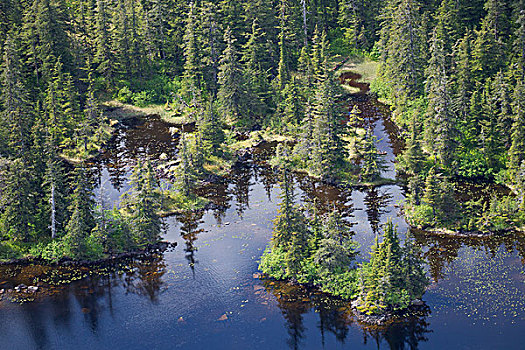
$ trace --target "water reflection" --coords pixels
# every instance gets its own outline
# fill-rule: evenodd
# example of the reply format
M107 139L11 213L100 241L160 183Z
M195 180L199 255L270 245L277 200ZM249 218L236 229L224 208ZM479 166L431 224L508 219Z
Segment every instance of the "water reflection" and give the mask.
M430 268L430 274L434 281L438 282L446 277L445 271L454 263L458 257L461 249L468 248L473 251L479 250L484 251L489 258L494 258L499 252L501 248L511 254L517 252L521 258L523 266L525 263L525 236L519 232L500 235L488 238L449 237L445 236L430 234L426 232L418 230L412 230L417 243L425 252L424 256Z
M429 340L427 335L433 331L430 328L430 323L425 319L431 311L427 310L423 315L410 317L383 327L363 327L363 341L365 344L373 340L379 349L383 341L388 344L388 348L392 350L419 349L421 345Z
M186 328L199 329L194 341L207 338L217 347L227 347L223 340L232 338L250 324L251 311L257 320L269 318L274 310L284 319L275 320L269 334L256 333L264 345L275 342L285 327L286 344L291 349L314 348L310 340L320 336L322 346L333 347L333 342L368 348L374 346L395 349L414 349L424 346L431 336L431 328L442 337L446 332L444 325L428 324L440 313L435 310L457 295L457 304L478 309L478 301L468 302L473 295L457 293L457 281L446 281L447 277L457 272L464 281L464 291L475 281L500 283L501 295L510 295L508 286L501 280L523 281L522 267L500 258L501 250L507 251L513 260L516 255L525 265L525 237L519 233L482 240L434 236L419 231L414 234L430 266L430 274L439 287L427 293L429 299L433 298L432 316L423 315L403 320L382 328L365 327L354 320L348 303L306 288L273 281L264 281L264 289L271 295L265 310L246 311L251 305L239 309L252 295L240 293L235 303L230 292L257 272L257 262L271 234L271 219L275 217L277 173L264 163L276 144L266 144L250 165L238 167L223 183L207 183L196 191L212 201L210 216L205 211L178 215L173 219L173 239L181 243L173 254L156 255L137 261L127 261L97 269L53 269L43 266L0 266L0 288L11 288L22 283L29 285L41 282L48 292L37 295L37 302L22 305L0 304L0 335L17 343L19 348L52 348L51 339L75 332L83 332L84 328L97 336L111 325L111 332L101 341L102 347L109 347L115 334L122 333L122 337L133 339L138 324L128 329L127 324L137 317L141 320L150 315L150 305L158 305L164 310L175 304L185 306L184 320L196 320ZM390 216L403 227L403 219L396 216L395 203L404 198L403 189L398 186L352 189L341 189L318 182L301 173L293 176L299 200L306 205L314 205L320 215L337 209L351 225L357 226L356 238L362 245L361 259L368 259L366 253L382 223ZM176 154L177 139L170 134L168 125L156 119L148 119L136 129L120 129L113 144L93 167L93 175L108 192L109 201L117 202L121 192L126 190L126 179L135 160L150 157L156 161L161 157L170 161ZM387 153L387 159L393 160L402 147L393 124L381 117L389 113L383 106L365 96L355 100L377 137L382 139L378 149ZM489 265L496 259L504 269L513 264L512 276L491 272L479 277L476 270L464 277L459 273L465 266L454 266L464 259L465 253L481 251L487 256L471 260L473 265ZM190 336L178 326L178 310L171 309L157 319L168 324L161 335L156 323L152 325L145 340L152 343L168 335L179 337L184 344ZM512 305L523 299L521 290L513 286ZM228 322L216 324L217 317L230 311ZM499 302L498 316L510 310L507 304ZM92 344L76 343L78 348L97 348ZM481 316L494 313L490 305L481 312ZM136 313L121 315L127 308L136 309ZM248 339L245 343L236 343L239 347L250 348ZM217 311L210 324L209 309ZM490 290L481 297L490 301ZM203 266L197 277L196 266ZM511 310L520 316L523 310Z
M255 185L252 181L252 172L253 168L246 166L241 166L235 173L232 178L231 185L232 189L231 192L235 199L236 203L236 208L238 215L242 218L245 211L249 206L249 202L250 186Z
M374 341L378 349L384 344L390 349L398 350L407 349L418 349L421 344L428 341L427 335L432 332L427 318L430 313L429 307L418 314L381 327L363 325L354 319L349 302L330 297L314 289L309 289L302 286L289 284L284 282L269 280L262 280L267 292L274 296L285 320L288 336L287 343L290 349L297 350L302 348L309 332L305 325L305 316L313 311L318 318L317 327L320 333L323 349L325 348L327 335L333 336L338 343L343 344L351 340L354 344L356 339L349 339L350 334L355 338L355 333L351 332L352 328L359 330L364 345Z
M152 303L157 303L159 296L166 288L164 278L166 271L166 265L162 254L156 254L135 260L122 261L116 264L109 264L93 269L66 267L55 269L51 269L37 265L24 266L9 284L32 283L39 281L40 290L36 297L38 302L32 303L0 305L0 333L24 332L22 337L9 348L36 348L40 349L55 348L57 330L65 330L70 332L80 314L87 328L94 334L100 331L101 319L114 318L114 299L118 299L123 294L131 294L148 299ZM18 299L25 293L19 293ZM4 277L10 274L0 274Z
M386 190L383 190L379 187L368 187L365 191L364 203L366 207L366 212L370 226L372 231L375 235L379 234L380 228L381 219L382 215L388 213L388 208L391 203L393 196L391 193Z
M180 214L176 216L178 222L181 223L180 232L181 236L185 242L185 246L184 250L186 259L191 270L194 278L195 278L195 266L198 262L195 256L195 253L197 250L195 243L197 241L199 234L205 231L203 228L198 227L205 222L202 220L204 213L202 210L197 212Z
M287 343L291 349L295 350L300 349L306 334L306 330L304 324L304 315L312 310L320 317L317 324L322 337L323 348L325 343L325 334L330 333L334 335L338 342L344 343L348 334L351 320L348 316L348 311L349 307L348 303L334 298L331 298L319 292L313 292L302 286L289 284L281 281L263 280L263 284L267 291L276 298L278 307L281 311L285 321L289 337Z

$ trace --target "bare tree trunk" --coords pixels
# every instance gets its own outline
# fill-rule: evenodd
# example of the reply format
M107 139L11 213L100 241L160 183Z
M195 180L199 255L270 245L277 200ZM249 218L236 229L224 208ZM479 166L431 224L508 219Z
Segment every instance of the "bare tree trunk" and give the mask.
M304 35L305 47L309 46L308 45L308 38L307 19L307 13L306 0L301 0L302 4L303 14L303 23Z
M53 240L56 236L56 210L55 191L55 185L56 184L52 183L51 188L51 196L50 200L51 208L51 224L50 229L51 227L51 236Z

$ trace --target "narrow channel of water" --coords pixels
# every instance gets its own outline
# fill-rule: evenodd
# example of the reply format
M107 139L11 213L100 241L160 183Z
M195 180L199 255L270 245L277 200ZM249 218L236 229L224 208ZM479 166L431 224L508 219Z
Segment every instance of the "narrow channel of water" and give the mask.
M346 303L318 292L280 282L260 279L257 262L271 237L272 222L277 212L279 190L275 174L263 164L257 164L238 169L225 184L207 187L205 192L219 205L219 209L167 218L166 240L179 243L174 249L142 261L132 261L95 271L59 271L79 279L70 284L56 286L50 295L37 295L34 302L20 304L4 301L0 303L0 349L268 349L378 349L445 349L522 349L525 338L525 237L518 235L489 239L449 239L416 232L417 242L423 247L433 282L424 298L430 308L428 314L412 318L385 328L366 328L355 321ZM361 246L359 260L367 261L369 249L381 224L391 217L403 232L408 228L399 212L399 205L404 199L404 190L396 185L358 190L340 190L296 174L294 180L299 201L304 202L316 199L321 211L337 209L351 222L355 223L356 239ZM164 122L152 119L135 128L122 129L99 162L92 167L110 203L117 203L120 195L128 189L127 180L132 164L139 158L175 158L177 142ZM388 108L363 95L353 97L351 104L358 103L379 140L378 150L385 152L389 167L383 176L395 178L394 160L400 149L395 128L388 120ZM54 273L38 266L0 266L0 287L20 283L31 284L35 275L45 276L42 281L51 281Z

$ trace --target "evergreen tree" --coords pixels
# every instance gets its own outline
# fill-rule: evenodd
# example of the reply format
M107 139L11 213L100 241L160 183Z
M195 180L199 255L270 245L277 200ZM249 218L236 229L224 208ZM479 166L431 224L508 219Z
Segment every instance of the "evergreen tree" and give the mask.
M185 45L184 46L184 55L185 59L184 70L184 76L187 83L190 84L190 90L200 89L200 84L202 77L200 54L200 49L198 41L198 35L197 30L199 21L197 20L198 14L195 4L191 1L189 8L188 17L186 21L186 26L184 38Z
M351 230L351 225L346 222L340 215L337 210L333 210L326 219L322 231L323 236L319 244L319 249L315 252L314 260L317 264L326 268L330 273L334 273L338 271L347 271L357 254L355 250L356 245L351 238L354 234Z
M440 179L436 173L435 168L432 168L426 178L425 183L425 188L423 200L424 203L432 208L434 219L435 219L441 203L440 184Z
M376 147L376 143L377 139L368 128L363 148L361 152L362 154L362 163L361 172L362 180L366 182L372 182L378 180L381 176L382 171L386 170L386 165L382 154L380 154Z
M263 65L264 60L260 59L266 55L264 44L264 35L256 19L252 22L252 30L244 49L242 60L245 66L244 73L247 85L251 91L254 97L252 105L250 107L256 115L265 115L269 112L272 105L272 93L270 85L268 82L268 73L264 70Z
M218 92L218 96L221 109L229 121L235 122L238 124L250 124L250 121L246 120L248 111L245 109L246 91L242 69L239 63L239 56L235 46L235 39L230 28L227 28L224 37L226 43L226 47L220 60L220 64L219 81L220 87Z
M501 31L497 23L498 22L497 18L498 14L489 12L482 22L480 30L476 31L476 39L473 46L473 63L472 68L478 82L483 83L485 79L493 76L504 67L505 61L505 44L503 41ZM488 0L488 2L499 3L503 3L503 1L497 0Z
M512 62L513 63L512 70L513 75L516 80L521 79L522 81L525 80L525 3L522 7L518 6L517 27L514 34L514 43L512 53L513 53Z
M110 62L115 65L119 68L115 68L125 77L130 76L131 72L131 62L132 52L130 26L128 20L128 10L125 0L118 0L116 11L116 17L113 34L113 47L116 51L115 56L116 63Z
M279 60L277 80L277 87L278 91L282 91L285 87L290 77L289 65L290 65L289 59L288 45L287 41L290 40L291 32L288 26L289 20L289 7L288 0L281 0L280 3L279 13L280 23L279 46Z
M295 196L290 172L288 168L289 156L289 149L279 150L281 162L281 192L280 197L281 201L278 212L279 214L274 221L274 226L272 238L272 249L280 249L285 252L286 272L290 278L297 278L302 268L302 263L307 255L308 249L308 239L309 235L306 218L300 209L294 203Z
M339 86L334 80L332 72L329 70L325 59L323 71L323 80L318 84L313 107L313 113L315 120L313 137L315 144L314 153L311 162L309 166L314 174L326 180L332 180L339 170L345 167L345 152L343 142L341 137L344 131L344 124L341 120L340 110L337 102L337 98L339 94Z
M421 298L428 283L422 267L423 262L419 257L419 252L409 237L405 242L405 246L401 248L396 227L389 220L384 228L383 242L379 242L376 236L376 242L372 249L370 262L363 267L360 278L360 290L357 302L357 308L362 312L370 315L383 313L407 308L412 300Z
M72 136L75 125L80 119L79 115L80 113L76 90L74 86L72 78L68 73L64 73L62 67L60 60L58 60L52 72L46 93L44 104L45 109L48 113L48 119L50 124L54 130L54 133L57 138L57 142L61 145L67 144Z
M160 200L158 190L159 185L150 162L148 161L143 164L139 161L135 167L131 179L131 192L125 200L126 209L130 212L131 218L131 228L138 245L143 246L151 245L157 243L160 239L162 228L161 218L158 214L160 207Z
M210 102L202 120L199 125L198 131L199 133L199 137L202 143L203 152L207 155L212 155L220 157L223 153L222 146L224 142L225 138L224 132L221 125L219 121L212 102Z
M31 180L33 174L28 166L20 157L9 162L6 170L2 177L2 189L0 199L0 233L4 239L20 243L23 242L28 242L35 238L33 235L35 231L36 217L34 213L37 203L36 192L33 184Z
M437 158L441 161L444 166L448 168L452 166L455 144L455 117L451 101L451 93L449 90L449 80L446 67L446 54L443 46L443 42L434 31L431 46L431 54L432 54L426 74L428 76L426 88L429 102L426 115L427 119L427 140L428 148L433 150Z
M67 256L76 259L90 258L89 247L90 249L89 240L92 231L95 226L95 221L93 213L94 207L94 201L92 195L92 189L88 179L84 165L80 165L75 170L75 177L73 185L73 191L70 198L70 208L71 216L65 230L66 233L63 239L65 244Z
M96 44L95 42L96 50L94 62L97 66L97 72L106 79L106 83L108 88L113 81L114 75L114 70L112 65L113 59L113 55L111 51L110 36L110 29L109 31L110 21L106 5L106 0L97 0L96 23L97 28L96 31Z
M391 80L392 88L395 93L396 103L397 106L402 106L412 98L421 92L422 88L425 59L426 42L421 11L421 4L416 0L391 0L388 4L382 17L381 38L380 44L383 50L381 74L388 76Z
M186 135L183 133L181 136L179 143L179 163L175 169L175 175L177 179L177 183L179 188L184 192L185 196L190 196L192 191L195 187L195 181L197 176L197 172L192 161L192 157L190 152L189 145Z
M9 153L17 157L28 157L29 136L32 120L29 97L25 87L20 65L21 62L15 39L10 33L4 46L3 69L1 77L2 88L1 101L3 107L0 111L1 121L1 130L0 134L7 144L3 144L0 140L0 150L8 146L10 150Z
M60 236L63 236L67 222L68 215L67 196L67 192L62 164L62 160L58 157L55 136L53 130L48 131L45 149L47 155L46 170L44 184L47 194L49 226L51 233L51 238L54 239Z
M525 87L523 82L519 81L515 88L514 95L514 103L513 107L514 115L514 123L511 132L512 145L509 150L509 161L508 166L515 174L525 159Z
M473 76L471 68L472 64L471 49L472 33L468 30L462 39L461 38L457 45L454 54L456 63L453 77L455 78L455 86L454 107L459 123L465 123L469 116L470 105L472 94L474 87Z
M213 98L217 96L218 87L219 57L221 52L222 44L220 27L217 19L218 13L217 6L211 2L204 2L201 8L200 16L202 19L200 22L201 25L199 29L201 36L202 58L201 58L204 69L204 79L207 89L210 91Z
M425 155L422 149L420 137L421 133L421 129L416 120L416 116L412 116L410 123L409 136L406 143L406 150L402 155L400 160L400 164L404 171L410 174L414 175L418 175L422 170L424 165Z
M24 26L25 42L30 43L27 52L35 68L35 77L38 82L41 77L46 82L59 57L68 72L73 69L73 61L70 48L70 41L66 30L69 19L64 1L36 0L25 15L24 22Z

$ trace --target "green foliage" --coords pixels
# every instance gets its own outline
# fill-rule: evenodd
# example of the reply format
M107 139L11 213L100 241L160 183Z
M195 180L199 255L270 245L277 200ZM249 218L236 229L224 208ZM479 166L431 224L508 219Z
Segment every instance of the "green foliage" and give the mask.
M478 220L477 225L482 231L495 232L504 231L510 228L522 228L525 224L525 215L522 204L518 202L515 198L509 196L501 198L494 196L489 203L488 207L484 208L483 214Z
M358 310L369 315L382 314L386 312L406 309L413 300L421 298L429 282L422 267L423 263L420 250L415 245L409 236L405 242L404 248L400 246L397 230L389 221L384 228L384 233L382 243L376 238L376 244L372 247L370 263L364 265L360 271L359 286L359 295L357 299Z
M131 179L131 190L123 196L123 206L129 216L132 233L137 245L142 247L155 244L159 242L162 229L162 224L159 212L161 207L159 195L157 191L159 187L158 181L154 173L150 162L142 163L139 161L134 170Z
M259 268L266 274L273 278L280 279L292 279L302 283L312 283L319 286L323 291L347 298L354 296L357 275L352 267L356 254L357 245L351 238L354 232L350 231L351 226L335 211L321 221L317 216L315 209L311 218L307 218L302 209L294 205L294 194L289 179L287 168L290 164L288 150L280 150L280 165L283 170L281 186L281 202L278 216L275 220L272 241L262 256Z

